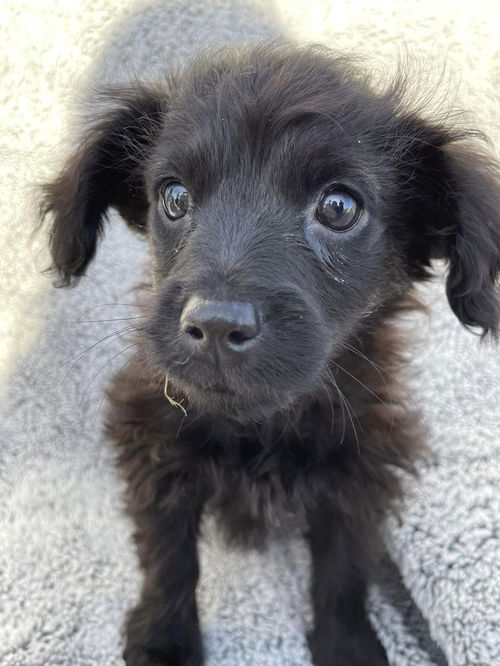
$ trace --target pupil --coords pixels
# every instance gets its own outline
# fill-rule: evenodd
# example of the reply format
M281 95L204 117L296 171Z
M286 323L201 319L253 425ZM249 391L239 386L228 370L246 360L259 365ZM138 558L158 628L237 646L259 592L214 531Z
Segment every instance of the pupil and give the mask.
M344 201L339 198L334 197L330 197L326 202L327 211L334 220L336 220L343 215L345 205Z
M179 210L186 213L188 206L188 195L186 190L180 188L176 194L175 202Z
M179 218L186 214L189 209L189 195L185 187L179 184L174 184L169 187L167 191L165 204L168 213L171 218Z
M340 229L348 227L356 216L357 205L354 199L346 193L332 192L324 196L321 205L321 213L324 218L324 222L330 225L334 228Z

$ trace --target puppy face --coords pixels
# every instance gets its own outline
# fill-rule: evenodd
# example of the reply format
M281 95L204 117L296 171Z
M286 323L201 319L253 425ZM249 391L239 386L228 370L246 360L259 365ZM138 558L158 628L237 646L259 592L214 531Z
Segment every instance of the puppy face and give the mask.
M365 95L348 91L340 101L328 100L327 110L316 80L307 80L303 72L284 72L283 85L297 85L298 91L282 100L272 81L258 81L256 69L251 72L232 71L209 86L206 73L178 90L147 170L150 206L148 225L152 241L155 298L146 330L149 350L157 366L169 375L169 381L199 407L252 418L264 416L269 409L285 409L294 400L317 389L330 361L370 314L398 292L404 277L404 262L396 238L390 239L390 223L397 207L397 189L391 160L376 151L365 131L370 121L352 114L349 107L365 108ZM204 82L204 96L198 97L194 90Z
M163 88L120 92L118 109L105 115L89 133L76 157L48 190L47 209L57 213L51 235L54 264L66 280L81 274L92 256L106 207L115 206L132 225L148 232L152 252L152 292L143 339L152 368L167 375L173 394L181 393L201 411L222 413L241 421L259 420L286 408L318 389L332 361L363 328L376 326L386 307L402 296L413 280L424 278L431 257L446 257L450 262L448 285L449 302L463 323L494 333L498 326L498 303L494 289L500 265L499 198L493 163L459 147L467 135L449 127L429 123L402 107L399 86L379 95L371 91L366 78L345 61L319 50L264 46L241 52L230 50L195 61L190 70L174 78Z

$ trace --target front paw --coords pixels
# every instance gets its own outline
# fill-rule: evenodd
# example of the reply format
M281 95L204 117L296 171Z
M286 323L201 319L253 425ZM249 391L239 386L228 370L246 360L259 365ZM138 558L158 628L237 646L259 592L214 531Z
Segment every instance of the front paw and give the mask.
M126 629L127 643L123 655L126 666L203 666L201 641L197 621L188 619L176 620L154 617L151 606L141 604L132 611L128 618Z
M123 658L127 666L165 666L170 663L176 663L167 661L167 656L163 655L159 652L155 655L153 651L141 646L128 645L124 651Z
M388 666L388 662L383 648L374 633L361 631L357 633L338 632L332 631L330 633L314 631L307 636L312 658L313 666Z
M167 645L161 648L138 645L128 645L125 650L123 656L126 666L202 666L202 661L201 657L193 655L187 656L183 655L184 650L172 643L171 647Z

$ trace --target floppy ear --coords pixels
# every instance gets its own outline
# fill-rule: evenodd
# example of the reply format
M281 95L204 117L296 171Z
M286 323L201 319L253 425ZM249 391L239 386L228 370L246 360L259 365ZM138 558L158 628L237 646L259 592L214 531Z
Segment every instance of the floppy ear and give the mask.
M87 266L94 256L98 238L102 231L106 212L110 206L116 208L129 224L137 230L145 230L148 205L142 168L149 151L160 133L167 104L165 94L152 88L138 87L110 90L99 95L106 103L107 109L99 115L85 132L75 153L70 157L59 176L51 183L44 186L44 196L41 209L43 219L49 212L54 216L50 232L51 269L56 270L60 276L59 286L68 286L84 273Z
M479 327L484 335L498 336L500 324L500 296L498 281L500 274L500 181L498 165L483 153L479 144L460 140L463 135L441 141L434 138L432 149L433 157L426 160L420 187L425 187L427 200L433 203L423 207L426 217L424 224L428 246L428 258L445 258L448 262L448 272L446 286L448 301L453 311L464 326L471 328Z
M500 265L500 177L498 165L491 159L481 153L478 146L463 147L459 143L450 145L444 149L444 164L448 179L447 187L450 204L453 208L453 225L443 231L443 249L449 265L446 287L450 306L461 322L467 327L480 327L485 335L498 336L500 324L500 291L499 287Z
M500 295L498 280L500 273L500 166L483 151L476 132L446 130L428 125L422 121L411 121L403 127L411 146L406 153L411 156L402 169L404 180L401 188L406 209L412 219L415 235L408 241L407 250L416 279L428 276L425 268L433 258L448 260L448 272L446 286L448 301L453 311L465 327L482 329L482 335L498 336L500 325Z

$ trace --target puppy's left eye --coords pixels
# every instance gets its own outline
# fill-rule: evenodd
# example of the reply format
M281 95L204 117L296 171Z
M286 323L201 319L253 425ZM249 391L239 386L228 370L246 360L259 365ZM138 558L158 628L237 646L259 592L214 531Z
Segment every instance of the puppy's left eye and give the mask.
M317 206L315 216L320 223L334 231L345 231L353 227L358 221L362 211L362 207L359 201L349 191L338 189L328 189L322 196Z
M180 182L170 182L163 186L160 193L162 206L164 211L169 219L174 220L184 217L191 207L191 198L187 189Z

